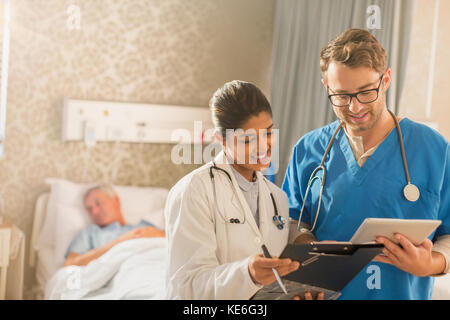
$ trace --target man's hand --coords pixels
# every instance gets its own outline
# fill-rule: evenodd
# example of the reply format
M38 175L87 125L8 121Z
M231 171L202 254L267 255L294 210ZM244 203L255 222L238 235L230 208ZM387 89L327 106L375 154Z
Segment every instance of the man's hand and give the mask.
M265 258L262 254L258 254L260 255L252 256L249 260L248 267L249 273L254 283L264 285L268 285L277 280L272 270L272 267L276 269L281 277L286 275L298 269L300 265L299 262L286 258L287 259L271 258Z
M145 227L134 229L124 234L117 239L118 242L121 242L127 240L138 238L142 238L147 237L147 238L160 237L165 237L165 232L162 230L160 230L150 226L146 227Z
M304 300L313 300L312 295L309 291L307 292L305 292ZM324 294L323 292L319 292L316 296L316 299L314 300L324 300ZM296 296L292 299L295 300L303 300L298 296Z
M148 227L144 227L133 230L136 232L137 236L142 238L143 237L151 238L156 237L165 237L165 232L162 230L149 226Z
M374 260L379 262L391 264L404 271L416 276L423 277L442 273L445 268L445 259L440 253L432 252L433 243L427 238L418 246L414 245L409 239L401 234L398 233L393 236L396 238L400 245L398 245L384 237L377 237L376 242L384 244L383 252L386 256L378 255Z

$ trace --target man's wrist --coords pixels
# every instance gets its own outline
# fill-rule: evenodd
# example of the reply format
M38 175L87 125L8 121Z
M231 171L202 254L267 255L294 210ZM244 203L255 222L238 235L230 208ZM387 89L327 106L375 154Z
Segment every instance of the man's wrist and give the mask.
M434 251L432 251L432 265L431 272L430 276L434 275L438 275L443 274L446 268L446 261L444 255L438 252Z
M312 242L317 241L317 238L310 232L303 232L305 233L301 233L294 241L294 244L306 244Z

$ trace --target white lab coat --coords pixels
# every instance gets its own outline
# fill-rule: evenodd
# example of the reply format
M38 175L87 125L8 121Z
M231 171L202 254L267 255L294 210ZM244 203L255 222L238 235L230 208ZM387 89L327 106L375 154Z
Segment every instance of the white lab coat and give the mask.
M256 222L223 152L215 158L216 165L226 170L232 178L232 186L225 173L213 169L216 187L217 203L219 214L215 211L213 187L209 172L212 163L207 164L185 176L170 191L165 209L166 225L166 235L168 240L169 260L167 279L167 299L250 299L262 286L253 283L248 271L248 261L250 256L262 253L261 245L265 244L272 256L279 256L287 243L291 223L287 223L283 230L279 230L272 221L274 211L270 191L274 196L279 213L288 221L288 199L284 192L271 182L264 183L262 173L256 172L259 183L259 204L260 230L257 226ZM246 224L225 223L220 213L227 219L238 218L242 222L245 214Z

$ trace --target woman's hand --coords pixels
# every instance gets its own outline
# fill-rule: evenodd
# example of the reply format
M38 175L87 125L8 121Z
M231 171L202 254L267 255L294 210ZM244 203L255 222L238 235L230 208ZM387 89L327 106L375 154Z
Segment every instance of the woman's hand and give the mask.
M287 259L280 259L276 257L272 258L265 258L262 254L258 254L260 255L253 256L249 259L248 268L250 276L254 283L262 285L268 285L277 280L271 268L275 268L281 277L286 275L298 269L300 265L299 262L286 258Z

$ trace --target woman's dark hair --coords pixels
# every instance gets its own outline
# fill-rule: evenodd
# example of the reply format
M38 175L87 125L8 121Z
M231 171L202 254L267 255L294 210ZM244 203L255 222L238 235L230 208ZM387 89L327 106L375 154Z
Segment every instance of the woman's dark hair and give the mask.
M236 129L241 128L252 116L257 116L262 112L268 112L272 117L272 112L270 104L261 90L251 83L243 81L235 80L225 84L215 92L210 101L210 107L212 114L212 119L215 129L219 131L224 138L227 130L228 129Z

